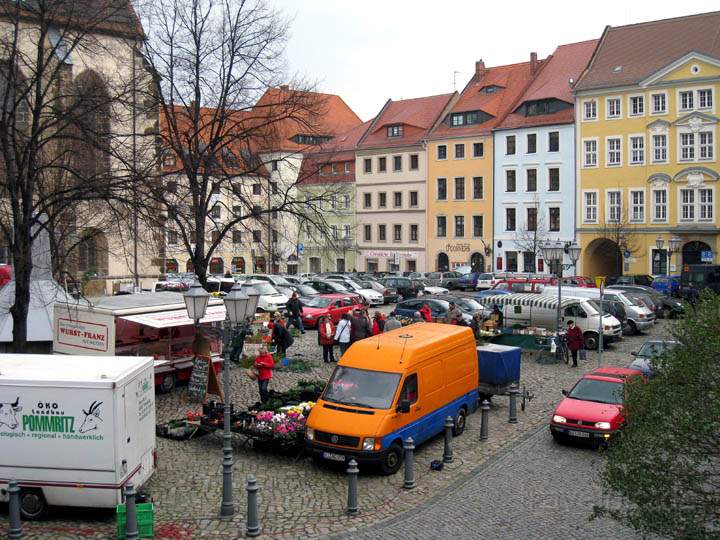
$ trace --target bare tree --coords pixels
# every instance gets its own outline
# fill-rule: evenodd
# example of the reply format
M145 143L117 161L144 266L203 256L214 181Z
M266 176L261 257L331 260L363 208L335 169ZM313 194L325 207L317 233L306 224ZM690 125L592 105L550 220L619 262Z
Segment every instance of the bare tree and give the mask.
M628 212L626 208L622 208L619 212L617 219L607 220L603 226L597 230L596 237L599 239L606 239L614 243L617 248L613 250L615 268L622 273L623 269L623 261L625 252L635 255L641 251L641 244L638 237L635 224L629 218Z
M105 77L89 68L73 78L73 61L83 65L99 65L103 59L121 57L117 49L110 50L108 36L119 36L119 40L133 41L141 31L128 3L118 0L37 0L30 2L3 2L0 7L0 232L9 248L15 273L15 300L10 309L14 325L13 346L17 353L26 349L28 307L30 300L30 278L33 266L32 246L38 232L44 228L50 229L55 251L65 250L74 244L65 233L68 229L77 229L86 224L87 216L82 210L95 206L90 217L100 224L105 213L98 213L96 205L119 196L127 187L127 173L109 157L117 137L114 127L123 123L128 114L122 105L128 92L126 80L119 76L119 60L113 77Z
M284 77L282 59L288 28L287 20L260 0L236 2L217 2L210 0L174 0L167 2L147 2L143 13L150 31L145 42L147 61L156 75L156 93L159 104L161 123L158 143L165 161L159 181L148 183L140 198L144 219L153 226L170 232L184 248L200 281L206 284L209 262L234 231L245 232L263 253L268 253L267 268L271 268L280 244L274 240L275 235L294 237L298 219L302 218L324 227L325 221L318 202L331 193L315 193L311 198L299 199L296 187L303 182L299 173L302 151L282 152L283 143L296 134L303 134L293 143L314 145L324 142L329 135L319 128L325 106L325 99L300 80L277 88ZM155 211L159 205L168 211L162 217Z
M538 257L542 257L542 248L544 243L551 239L549 231L545 219L539 212L539 203L536 198L532 207L527 207L535 211L533 218L526 214L525 227L517 230L514 240L516 246L523 258L523 270L525 271L524 253L533 253L533 258L530 272L536 272L536 261Z

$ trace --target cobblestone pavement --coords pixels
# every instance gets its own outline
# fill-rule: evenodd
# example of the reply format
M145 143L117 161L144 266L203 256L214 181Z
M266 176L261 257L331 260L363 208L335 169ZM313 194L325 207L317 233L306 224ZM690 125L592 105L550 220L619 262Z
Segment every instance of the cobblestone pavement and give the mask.
M420 505L469 474L503 448L509 447L525 434L546 423L560 397L560 390L571 386L582 372L595 367L596 354L591 352L579 370L556 364L540 364L528 357L523 359L522 380L535 396L514 426L508 423L507 397L495 398L490 416L490 440L479 443L479 413L468 417L466 433L454 440L456 462L440 473L430 471L429 462L442 457L443 443L441 436L423 445L416 451L416 490L402 490L402 474L385 477L364 470L360 478L360 515L352 518L345 515L346 479L342 471L318 467L307 457L275 455L252 449L239 437L235 439L235 497L239 512L233 520L221 520L217 518L221 500L222 468L221 437L214 434L183 442L157 438L158 469L146 488L155 501L156 538L203 538L214 539L237 538L244 531L245 479L248 474L256 475L260 488L260 515L265 536L275 538L318 538L356 527L368 526L397 516ZM54 509L46 523L25 523L26 537L48 539L109 538L114 532L114 514L80 509ZM329 378L333 365L322 364L316 331L311 331L297 340L290 352L312 362L314 366L311 373L277 373L270 387L281 390L291 387L300 379ZM626 338L604 353L604 363L626 366L631 360L630 351L637 350L645 338L666 335L666 324L661 322L644 336ZM185 387L157 397L157 422L183 417L188 410L198 406L187 403ZM252 404L258 399L256 384L235 368L232 377L232 399L235 404ZM0 509L0 531L7 527L7 510Z
M594 449L563 446L554 443L546 426L542 426L518 443L490 459L471 475L440 495L432 498L421 507L379 525L347 532L334 538L360 540L381 538L388 540L447 538L459 539L482 538L490 540L511 538L534 539L638 538L634 532L608 519L589 520L593 505L604 501L602 491L596 483L598 469L602 464L604 458Z

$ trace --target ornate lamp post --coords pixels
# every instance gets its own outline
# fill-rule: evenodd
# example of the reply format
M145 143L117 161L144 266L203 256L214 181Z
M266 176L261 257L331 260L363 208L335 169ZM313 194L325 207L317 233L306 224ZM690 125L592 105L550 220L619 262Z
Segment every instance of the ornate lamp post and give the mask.
M682 244L682 239L677 235L672 235L669 242L668 257L668 276L670 273L670 266L672 254L680 252Z
M562 330L561 306L562 298L562 277L564 269L568 269L575 266L579 257L581 249L576 242L563 242L559 241L548 241L542 244L541 251L545 260L554 262L558 284L557 324L557 331L559 334ZM564 254L567 254L572 262L567 264L562 263Z
M210 295L202 286L198 280L195 280L187 292L182 295L185 303L189 318L194 320L196 330L199 325L199 321L204 317L210 297Z

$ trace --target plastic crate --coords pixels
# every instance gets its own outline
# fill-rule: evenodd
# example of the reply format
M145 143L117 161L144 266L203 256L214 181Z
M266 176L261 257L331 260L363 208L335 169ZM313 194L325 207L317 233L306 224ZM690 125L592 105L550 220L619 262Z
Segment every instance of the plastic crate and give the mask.
M153 503L137 503L136 508L139 538L154 538L154 520ZM116 505L117 519L116 537L120 539L125 538L126 518L126 508L125 504Z

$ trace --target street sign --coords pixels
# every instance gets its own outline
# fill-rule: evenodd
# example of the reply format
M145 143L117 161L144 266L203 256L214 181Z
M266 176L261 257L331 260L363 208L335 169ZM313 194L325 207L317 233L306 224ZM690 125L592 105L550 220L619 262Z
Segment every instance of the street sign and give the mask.
M300 243L297 245L297 249L298 255L303 255L304 253L304 244Z
M702 251L701 254L701 262L707 262L712 263L713 261L714 255L713 251Z
M629 250L625 250L623 255L625 256L623 257L627 259L631 257L631 252Z
M395 252L394 255L394 264L399 265L400 263L400 254L397 252Z

